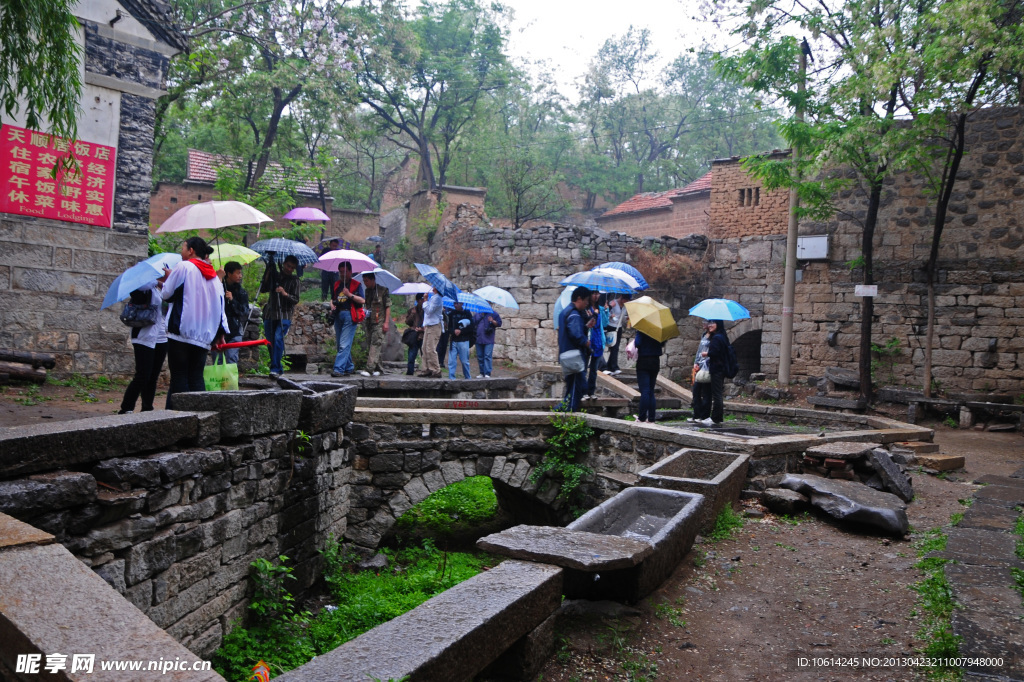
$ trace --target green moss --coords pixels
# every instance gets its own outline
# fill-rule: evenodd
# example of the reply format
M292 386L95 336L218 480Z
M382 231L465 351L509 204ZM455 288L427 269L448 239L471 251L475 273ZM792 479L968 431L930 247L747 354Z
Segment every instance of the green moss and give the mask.
M716 541L728 539L744 525L743 517L732 509L731 505L726 505L716 518L713 529L709 535L709 540Z
M927 554L946 549L947 537L940 527L927 532L915 545L919 559L915 567L923 573L923 579L910 587L918 593L917 605L922 613L922 624L917 636L926 642L922 652L928 657L941 658L952 658L958 656L960 637L952 633L950 618L955 605L950 587L944 572L944 566L949 560L938 558L928 558ZM934 679L960 679L959 668L937 667L927 669L927 674Z
M497 499L490 478L485 476L470 477L433 493L417 505L403 514L397 521L398 528L407 530L416 527L421 527L441 534L450 533L454 525L478 525L494 519L498 511Z

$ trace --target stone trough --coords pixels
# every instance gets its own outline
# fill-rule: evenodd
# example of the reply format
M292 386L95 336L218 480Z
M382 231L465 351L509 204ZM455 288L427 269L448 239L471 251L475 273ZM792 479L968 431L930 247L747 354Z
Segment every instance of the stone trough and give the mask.
M749 459L749 455L685 448L639 472L640 485L649 487L703 494L706 499L701 512L700 528L706 530L726 504L738 499L745 485Z

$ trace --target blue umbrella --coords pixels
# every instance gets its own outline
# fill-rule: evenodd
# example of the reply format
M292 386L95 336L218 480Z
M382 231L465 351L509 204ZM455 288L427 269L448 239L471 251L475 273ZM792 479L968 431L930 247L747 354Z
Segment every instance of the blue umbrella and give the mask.
M269 254L274 253L273 257L276 264L281 265L287 256L295 256L300 265L309 265L318 262L318 256L306 245L297 241L281 238L273 238L259 241L249 247L260 254L262 259L266 261Z
M565 288L556 301L553 309L554 315L553 319L554 327L557 331L559 328L559 321L563 310L571 304L571 293L578 287L571 285Z
M701 317L708 320L719 320L732 321L750 318L750 313L745 307L734 301L726 299L705 299L689 310L689 315Z
M473 293L487 301L501 306L513 309L519 309L520 306L510 292L495 286L486 286L476 290Z
M603 270L600 269L576 273L561 281L560 285L569 285L584 286L589 289L607 293L616 293L631 294L635 292L639 286L638 282L630 276L623 272L615 270Z
M633 277L640 285L639 290L645 290L649 288L649 285L641 273L633 266L624 262L606 262L592 269L609 269L621 271Z
M457 300L462 303L465 310L475 313L479 312L488 313L493 313L495 312L486 300L475 294L468 292L459 292L457 295ZM448 309L454 309L455 300L445 297L442 300L443 306Z
M114 280L105 295L101 306L101 310L129 297L131 292L143 286L153 283L164 274L164 267L172 268L181 262L181 255L174 253L160 253L140 262L125 271Z
M418 263L414 263L414 265L422 277L429 283L444 297L449 298L454 300L461 291L458 287L433 266Z

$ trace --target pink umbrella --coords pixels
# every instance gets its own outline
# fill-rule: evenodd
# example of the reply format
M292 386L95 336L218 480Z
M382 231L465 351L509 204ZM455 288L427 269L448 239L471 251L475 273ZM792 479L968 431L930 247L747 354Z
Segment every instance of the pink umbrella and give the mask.
M242 202L236 201L209 201L189 205L180 209L163 223L156 232L160 233L193 230L212 230L231 226L255 224L263 222L272 222L272 218L260 211Z
M312 207L296 207L283 216L284 219L295 221L330 221L330 217L320 210Z
M358 251L347 249L340 249L324 253L312 267L323 270L332 271L337 271L339 264L347 261L352 264L352 273L370 271L380 267L372 258Z

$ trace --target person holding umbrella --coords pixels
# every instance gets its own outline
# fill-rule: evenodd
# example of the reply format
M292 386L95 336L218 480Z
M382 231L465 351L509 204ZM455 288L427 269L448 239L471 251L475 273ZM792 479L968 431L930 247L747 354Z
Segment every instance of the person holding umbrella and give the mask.
M449 380L455 380L457 371L457 362L461 364L465 380L471 378L469 363L470 338L476 333L473 327L473 315L464 309L464 305L461 301L455 300L454 309L448 316L451 346L448 355Z
M440 342L444 330L443 313L443 298L434 286L427 293L423 305L423 336L422 345L424 360L423 367L420 376L437 378L441 377L439 355L436 348Z
M133 327L131 331L131 339L135 360L135 374L125 391L118 414L132 413L137 399L142 396L141 412L152 411L157 383L167 352L167 330L166 321L160 310L162 300L159 291L167 275L130 293L132 304L150 306L157 311L155 323L142 327Z
M224 266L225 312L229 327L227 342L234 343L242 341L249 314L249 300L248 293L241 284L243 276L243 266L238 261L229 261ZM223 351L225 363L237 364L239 357L239 348L231 348ZM220 353L214 352L214 363L219 362Z
M263 310L264 330L266 338L270 343L270 378L275 379L283 373L282 360L285 348L284 339L290 327L292 315L295 306L299 301L299 278L294 274L300 263L295 255L286 255L279 274L274 259L275 253L270 252L259 292L271 294Z
M490 378L493 367L493 348L495 341L495 332L497 328L502 326L502 320L497 311L491 312L478 312L474 314L473 319L476 337L476 348L478 364L480 373L476 378Z
M638 355L636 369L639 388L641 394L638 421L653 423L656 417L656 403L654 391L660 369L660 358L666 341L679 335L678 326L669 308L646 295L635 300L626 302L625 307L632 326L637 332L633 342Z
M711 375L711 407L710 418L703 421L704 425L720 425L724 419L724 385L729 347L730 343L722 320L709 320L708 327L710 335L708 350L702 354L709 359L708 367Z
M702 333L693 364L692 402L693 416L691 421L710 424L711 404L711 391L709 361L707 353L712 333L710 329L711 323L703 320L702 327Z
M391 303L389 289L376 283L375 272L362 272L365 294L365 306L367 310L366 325L366 334L369 341L369 348L366 368L359 374L366 376L380 376L383 372L383 365L381 361L383 344L389 328L391 309Z
M338 273L327 270L321 270L321 301L326 301L332 296L334 284L338 279ZM318 255L321 256L330 251L334 251L339 249L339 243L338 239L331 239L328 244Z
M365 301L363 285L357 280L352 279L352 267L350 262L344 260L337 266L338 278L333 285L332 300L332 309L335 313L334 325L336 336L336 345L337 351L332 373L333 378L353 374L355 370L351 357L351 352L357 324L353 319L353 311L361 308Z
M166 318L168 345L167 352L170 381L167 397L167 408L173 410L173 394L181 392L205 391L203 370L211 344L226 335L229 330L224 308L224 292L222 284L210 262L206 259L213 251L202 238L195 236L183 242L181 250L182 262L171 271L166 269L167 277L161 289L161 298L169 303Z
M582 314L589 302L591 292L586 286L580 286L571 292L571 304L560 313L558 333L560 363L567 355L579 355L579 359L567 359L563 364L563 375L565 382L565 393L559 409L571 412L578 411L585 388L585 358L590 351L585 324ZM576 362L578 368L566 369L566 364Z

